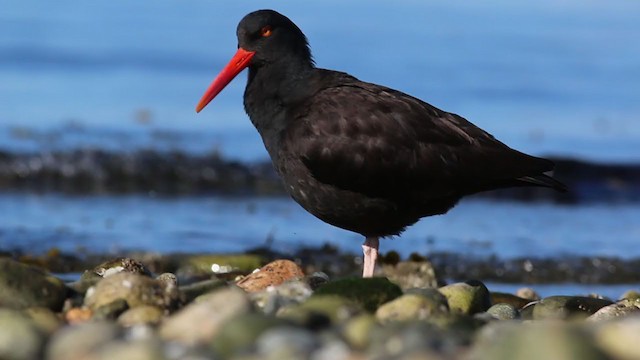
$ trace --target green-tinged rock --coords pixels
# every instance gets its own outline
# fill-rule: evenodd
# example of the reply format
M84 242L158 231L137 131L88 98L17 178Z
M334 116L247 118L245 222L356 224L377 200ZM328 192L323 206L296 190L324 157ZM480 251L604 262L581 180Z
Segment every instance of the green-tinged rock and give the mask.
M49 335L53 334L56 330L60 329L63 325L61 318L57 316L54 312L47 308L41 307L32 307L24 310L24 314L28 316L32 321L35 326L43 333Z
M210 342L222 328L224 323L229 319L250 312L252 306L247 294L242 290L234 286L229 286L214 291L200 297L198 301L193 302L166 319L161 325L159 331L160 336L165 340L181 342L187 345L201 344Z
M370 334L374 328L378 326L375 317L367 313L352 318L346 322L342 330L342 334L347 341L353 348L361 350L369 346Z
M519 314L517 310L513 305L505 303L499 303L490 307L486 312L494 318L500 320L513 320L519 318Z
M426 261L419 262L413 261L405 261L392 265L382 265L382 274L392 282L400 286L404 290L412 288L437 288L438 284L434 268L430 262Z
M637 301L640 301L640 292L633 290L627 290L621 297L621 299L625 299Z
M267 330L282 326L291 326L289 322L276 317L257 313L250 313L237 316L227 320L213 340L211 344L213 350L224 358L228 358L237 353L247 352L255 343L259 336Z
M43 333L39 331L30 318L26 316L20 311L9 309L0 309L0 359L31 360L41 359L44 342L44 338Z
M236 272L249 273L267 263L261 256L250 254L231 254L229 255L197 255L189 256L181 260L177 273L182 277L189 277L206 274L222 274L232 272Z
M533 300L528 299L517 296L512 294L499 292L491 292L491 300L492 304L504 303L509 304L516 308L516 309L520 309L524 308L527 304L531 303Z
M382 323L386 323L394 321L423 320L436 314L438 315L448 313L449 311L446 298L439 293L440 297L432 296L427 296L416 294L405 294L380 306L376 312L375 317ZM436 289L432 290L437 293Z
M392 283L385 278L347 278L330 282L317 289L312 297L323 295L337 295L351 300L362 306L362 308L370 312L375 312L380 305L392 300L402 295L402 291L397 285Z
M128 310L124 312L118 317L117 321L121 326L128 327L136 325L155 325L159 324L162 320L164 316L164 311L156 306L142 305Z
M113 322L88 322L82 324L66 327L54 334L46 350L48 360L75 360L94 359L92 355L102 347L122 335L120 330Z
M609 321L601 323L596 329L594 336L596 341L600 348L615 359L624 360L635 360L640 359L640 316L632 316L630 317L622 318L615 321Z
M283 307L296 305L301 303L310 297L314 293L307 282L300 280L292 280L277 286L273 286L258 292L251 293L250 296L253 303L266 314L275 314Z
M150 277L151 273L144 264L134 259L128 258L114 258L116 259L109 260L93 268L93 269L84 271L79 280L70 284L69 286L83 295L90 287L95 285L103 278L116 274L124 272L126 273L137 274Z
M283 307L278 311L277 316L281 318L289 319L297 323L313 328L323 327L330 324L337 324L345 321L362 312L361 306L351 300L335 295L315 295L298 305Z
M48 274L43 270L36 267L23 264L8 258L0 258L0 307L6 307L20 309L37 306L45 307L57 311L61 309L69 290L61 280Z
M176 287L171 286L167 287L165 283L156 280L149 277L137 274L125 272L121 272L109 276L98 282L95 286L88 290L84 302L85 305L94 311L102 306L121 299L126 301L127 305L131 308L143 305L151 305L160 307L164 309L170 309L177 305L179 295Z
M99 306L93 310L92 319L97 320L114 320L124 312L129 309L129 305L125 299L117 299L109 303Z
M452 312L456 312L467 315L485 311L492 305L489 291L484 284L478 281L473 280L462 283L456 283L444 286L438 289L448 300L449 307Z
M183 302L189 303L198 297L198 296L206 294L227 285L226 282L216 278L201 281L191 284L179 287L179 289Z
M532 317L534 320L553 319L564 319L585 318L594 313L603 307L613 303L609 300L577 296L550 296L539 301L535 304L532 310Z
M575 326L570 326L566 323L550 322L530 323L526 324L510 322L493 322L482 328L472 348L468 358L472 360L510 360L514 359L523 360L557 359L603 360L608 358L602 351L595 346L592 338Z
M617 319L628 316L636 315L640 315L640 302L628 299L624 299L616 303L609 305L603 307L587 318L588 321L600 321Z

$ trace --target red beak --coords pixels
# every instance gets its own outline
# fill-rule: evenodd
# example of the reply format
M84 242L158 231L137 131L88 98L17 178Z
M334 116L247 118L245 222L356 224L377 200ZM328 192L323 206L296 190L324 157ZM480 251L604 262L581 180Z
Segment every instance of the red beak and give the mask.
M201 99L196 108L196 112L198 113L226 87L242 70L248 66L250 61L255 54L255 52L245 50L239 47L238 50L229 62L213 81Z

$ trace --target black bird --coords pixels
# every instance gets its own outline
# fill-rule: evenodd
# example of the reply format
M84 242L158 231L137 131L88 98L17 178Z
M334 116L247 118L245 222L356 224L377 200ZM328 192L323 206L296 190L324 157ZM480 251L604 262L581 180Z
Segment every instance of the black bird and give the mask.
M382 86L361 81L346 73L322 69L315 66L306 37L290 19L272 10L259 10L246 15L237 27L238 51L209 87L197 107L198 113L244 68L249 67L248 80L244 95L244 108L260 134L274 166L289 194L306 210L325 222L364 235L364 277L373 276L380 238L397 235L423 217L447 213L463 196L483 191L514 186L542 186L564 191L566 186L543 173L554 169L551 161L531 156L512 149L460 116L446 112L407 94Z

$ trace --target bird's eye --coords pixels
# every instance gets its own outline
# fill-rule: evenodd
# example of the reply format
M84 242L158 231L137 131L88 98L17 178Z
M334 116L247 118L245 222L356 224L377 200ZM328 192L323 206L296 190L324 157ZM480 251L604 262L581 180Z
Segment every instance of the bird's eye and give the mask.
M263 37L268 37L272 35L272 27L268 25L266 26L264 26L260 31L260 35Z

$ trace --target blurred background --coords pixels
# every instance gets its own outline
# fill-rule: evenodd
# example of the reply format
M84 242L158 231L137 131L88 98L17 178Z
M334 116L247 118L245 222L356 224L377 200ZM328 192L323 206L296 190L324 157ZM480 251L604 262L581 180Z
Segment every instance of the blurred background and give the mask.
M158 1L46 2L1 0L0 21L0 251L39 253L55 247L70 252L118 252L131 249L162 252L239 251L266 245L285 252L300 247L330 243L344 251L359 252L361 236L331 227L307 214L280 191L260 139L243 110L242 99L246 75L241 75L199 115L193 109L211 80L236 51L236 24L246 13L258 9L254 3L231 1ZM318 66L348 72L361 79L402 90L445 110L462 115L512 147L536 155L552 157L558 161L558 177L571 185L574 194L564 198L538 192L506 193L469 199L444 216L425 219L398 238L382 242L382 251L395 250L402 254L446 252L505 258L527 257L602 256L629 259L640 257L640 51L639 1L552 0L517 2L502 0L461 4L443 1L329 1L317 2L277 2L269 6L291 18L306 33Z

